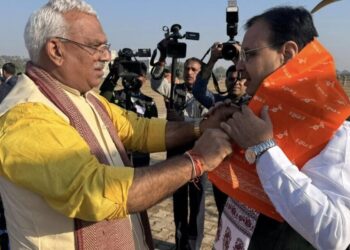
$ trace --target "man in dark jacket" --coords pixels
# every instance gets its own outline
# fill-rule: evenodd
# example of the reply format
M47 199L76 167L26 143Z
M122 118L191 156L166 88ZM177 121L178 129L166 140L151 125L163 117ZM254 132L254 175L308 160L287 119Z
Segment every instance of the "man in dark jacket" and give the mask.
M0 104L2 101L12 89L15 85L17 81L17 76L15 76L16 72L16 68L14 64L12 63L6 63L2 66L3 76L5 80L0 86Z

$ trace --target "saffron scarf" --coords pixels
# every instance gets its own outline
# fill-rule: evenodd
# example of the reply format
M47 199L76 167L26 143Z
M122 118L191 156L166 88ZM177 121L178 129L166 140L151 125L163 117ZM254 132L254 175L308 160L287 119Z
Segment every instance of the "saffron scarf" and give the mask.
M93 132L79 110L62 89L59 83L46 72L29 62L26 67L26 73L34 82L39 88L41 92L59 108L69 119L71 124L79 133L89 146L92 154L96 156L100 163L109 165L107 158L97 140ZM131 224L128 218L108 220L97 222L87 222L79 219L75 219L75 236L77 249L124 249L128 250L135 249ZM131 166L124 147L117 134L117 132L103 104L93 94L88 93L86 98L94 107L103 122L106 126L109 133L120 155L124 165ZM147 243L149 249L153 249L153 241L146 211L140 214Z
M264 105L269 105L269 112L273 125L274 139L291 161L300 169L310 159L317 155L324 147L344 121L350 114L350 104L349 99L337 79L333 58L325 48L316 39L310 43L294 58L273 73L264 80L248 105L258 115ZM281 221L281 217L277 212L262 187L254 165L249 165L244 158L244 150L233 144L233 154L231 158L225 161L217 168L208 175L210 180L223 191L235 199L265 215Z

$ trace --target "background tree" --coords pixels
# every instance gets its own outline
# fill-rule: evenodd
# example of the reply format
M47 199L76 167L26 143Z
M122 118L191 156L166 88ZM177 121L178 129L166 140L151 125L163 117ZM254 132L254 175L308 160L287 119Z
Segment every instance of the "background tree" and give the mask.
M225 78L226 68L222 67L224 66L218 66L220 67L216 67L213 71L218 81L220 81L220 80Z

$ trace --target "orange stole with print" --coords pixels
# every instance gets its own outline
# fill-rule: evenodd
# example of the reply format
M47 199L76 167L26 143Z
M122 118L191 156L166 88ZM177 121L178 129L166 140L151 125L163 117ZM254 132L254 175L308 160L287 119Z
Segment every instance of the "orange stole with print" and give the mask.
M336 78L333 58L319 42L316 38L315 40L309 44L293 59L265 79L252 99L248 106L258 115L264 105L269 105L269 114L273 124L274 138L279 146L293 163L300 168L310 159L318 154L325 146L335 132L350 114L350 104L349 99ZM262 187L254 165L249 165L244 158L244 150L233 144L234 153L230 159L226 160L217 168L209 174L209 179L220 189L232 197L263 214L278 220L283 220L274 207Z

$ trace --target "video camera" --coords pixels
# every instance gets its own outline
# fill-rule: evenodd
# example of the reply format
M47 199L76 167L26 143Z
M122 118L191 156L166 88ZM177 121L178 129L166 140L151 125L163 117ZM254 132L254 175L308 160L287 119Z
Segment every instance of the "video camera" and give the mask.
M117 82L120 77L122 78L122 83L123 87L127 90L132 90L137 91L142 85L137 78L141 75L145 75L147 72L147 67L145 63L137 60L136 57L151 57L151 49L139 49L135 52L129 48L125 48L118 51L118 57L115 58L113 62L109 64L109 73L102 84L100 88L101 93L107 93L109 98L110 93L113 91L116 86Z
M124 49L118 51L118 56L114 61L113 63L109 65L110 72L114 72L116 74L120 77L136 77L142 74L146 73L147 69L145 70L142 64L144 64L143 63L137 60L136 57L150 57L151 55L151 49L139 49L135 52L129 48L124 48Z
M238 57L239 56L239 52L234 45L238 43L234 38L237 34L239 17L238 16L238 10L237 1L235 0L228 0L228 6L226 9L227 34L229 37L229 41L223 43L222 53L222 57L227 60L233 60L233 59Z
M199 40L200 36L200 34L195 32L187 32L183 35L180 34L181 26L180 24L173 24L170 29L166 26L163 26L163 30L165 33L165 37L166 55L167 57L180 58L185 58L186 56L186 51L187 47L186 43L184 43L178 42L178 39L182 39L184 38L190 40ZM158 45L158 49L160 49Z

